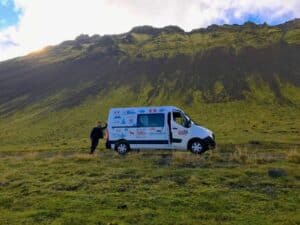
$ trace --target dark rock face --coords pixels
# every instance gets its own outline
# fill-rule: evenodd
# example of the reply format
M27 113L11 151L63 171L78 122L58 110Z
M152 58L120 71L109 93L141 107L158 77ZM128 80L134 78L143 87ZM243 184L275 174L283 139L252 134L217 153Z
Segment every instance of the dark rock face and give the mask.
M137 26L139 27L135 27L128 33L139 33L153 35L157 35L159 33L159 29L157 28L155 28L151 26Z
M185 33L185 31L179 27L177 26L167 26L161 29L161 30L165 32L166 33Z
M141 26L135 27L128 33L137 33L153 35L157 35L163 32L166 33L185 33L185 31L179 27L177 26L171 25L161 28L155 28L151 26Z

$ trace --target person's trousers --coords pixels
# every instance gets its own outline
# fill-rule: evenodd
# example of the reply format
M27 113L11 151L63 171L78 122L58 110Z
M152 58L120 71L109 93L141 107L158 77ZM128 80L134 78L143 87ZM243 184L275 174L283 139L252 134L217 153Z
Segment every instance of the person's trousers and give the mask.
M98 143L99 143L99 139L95 138L93 139L91 139L91 153L93 153L97 147Z

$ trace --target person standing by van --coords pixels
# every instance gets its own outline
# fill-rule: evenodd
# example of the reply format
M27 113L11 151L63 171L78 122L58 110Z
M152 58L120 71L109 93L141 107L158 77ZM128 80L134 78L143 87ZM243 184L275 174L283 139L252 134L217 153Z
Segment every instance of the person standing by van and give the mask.
M93 154L95 150L96 149L99 142L99 139L103 139L104 135L104 131L107 127L107 122L106 124L103 128L101 122L98 122L96 127L93 128L90 134L91 144L90 151L91 149L90 154Z

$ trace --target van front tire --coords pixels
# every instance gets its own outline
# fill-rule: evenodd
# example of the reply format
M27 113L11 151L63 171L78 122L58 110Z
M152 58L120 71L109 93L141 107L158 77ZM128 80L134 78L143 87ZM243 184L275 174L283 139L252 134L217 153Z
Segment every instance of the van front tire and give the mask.
M129 144L127 142L123 141L117 143L115 148L117 152L121 155L125 155L130 149Z
M207 149L207 147L202 140L198 139L194 139L189 142L188 148L192 153L196 154L200 154L204 153Z

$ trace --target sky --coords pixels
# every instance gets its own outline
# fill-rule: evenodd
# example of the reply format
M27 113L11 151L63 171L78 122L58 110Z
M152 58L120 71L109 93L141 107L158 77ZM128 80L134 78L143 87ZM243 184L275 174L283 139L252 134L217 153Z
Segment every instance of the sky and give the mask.
M58 44L66 40L70 40L74 39L81 34L98 34L102 35L107 34L115 34L127 32L136 26L145 25L151 25L157 27L161 27L169 25L176 25L187 31L198 28L206 27L212 24L242 24L247 21L251 21L257 23L262 23L266 22L271 25L279 24L292 19L300 17L300 0L0 0L0 61L28 54L28 53L39 50L47 46Z

